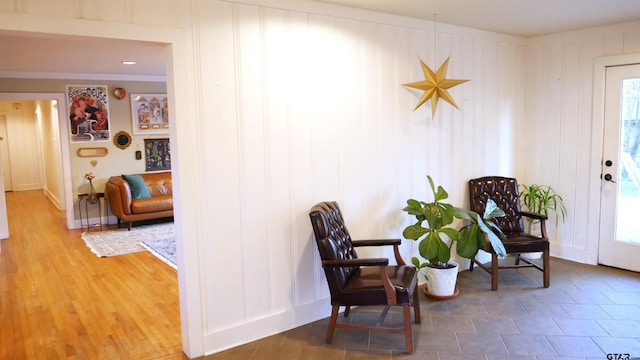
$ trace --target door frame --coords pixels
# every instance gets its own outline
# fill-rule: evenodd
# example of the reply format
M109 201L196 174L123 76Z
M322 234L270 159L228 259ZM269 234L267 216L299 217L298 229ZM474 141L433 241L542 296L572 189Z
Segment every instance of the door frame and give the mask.
M0 167L3 171L2 172L2 177L3 186L7 186L4 183L4 176L5 176L7 172L5 171L7 168L11 169L11 168L10 164L6 165L4 161L0 160ZM1 188L2 192L11 191L13 190L13 176L10 172L9 175L9 180L11 183L11 189L7 190L6 187ZM10 113L6 112L0 112L0 118L4 116L4 121L5 131L9 131L5 128L7 127L6 120ZM2 126L2 120L0 120L0 129ZM1 141L6 141L6 139L2 139ZM9 158L9 154L5 154L8 156ZM8 144L7 147L8 149Z
M598 260L598 252L600 241L600 211L601 203L600 198L602 181L600 178L602 171L602 158L604 146L605 97L606 73L607 67L640 64L640 54L628 54L624 55L597 57L594 61L593 93L592 130L592 143L590 156L591 162L588 197L590 198L589 205L589 219L587 227L587 243L589 248L587 250L587 263L597 266Z

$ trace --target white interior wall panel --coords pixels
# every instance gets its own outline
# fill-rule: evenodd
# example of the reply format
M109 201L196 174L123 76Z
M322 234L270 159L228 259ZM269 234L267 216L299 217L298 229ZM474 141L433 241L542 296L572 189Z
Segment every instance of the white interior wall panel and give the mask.
M588 242L595 240L589 236L589 228L583 224L589 219L590 200L589 189L592 181L597 179L590 179L591 167L592 161L591 154L593 130L592 112L594 70L592 59L603 53L603 38L598 38L585 39L581 44L579 60L579 74L578 81L575 85L579 92L576 108L569 109L577 114L577 121L575 130L576 144L575 152L563 155L569 157L566 161L575 163L575 172L572 182L563 183L560 191L567 204L573 204L568 208L567 219L564 225L558 227L559 233L558 237L562 239L569 239L581 249L583 254L589 254L589 249L594 246ZM570 256L564 255L566 248L561 252L556 250L557 256L580 260L586 262L592 261L584 256ZM574 159L569 158L574 155Z
M263 28L259 8L251 6L237 6L233 11L236 39L235 54L238 71L236 75L237 89L236 93L237 109L237 136L239 144L239 161L240 197L239 201L240 218L235 221L238 225L237 232L242 250L241 257L253 260L242 262L243 284L252 284L242 288L243 292L245 316L248 320L270 312L270 301L269 290L270 286L277 286L269 270L270 251L267 233L267 218L264 213L268 213L266 178L267 165L264 160L268 152L265 130L266 117L264 111L266 104L266 94L264 86L268 81L264 72L262 46L255 46L263 42L262 33ZM253 282L257 274L262 281Z
M429 174L450 192L452 201L462 206L466 200L466 182L474 171L514 169L514 159L509 156L505 165L496 154L497 149L513 154L514 141L492 146L476 139L479 134L494 145L500 139L510 139L522 110L516 97L523 80L507 81L513 73L522 73L523 45L500 47L500 39L476 39L465 32L461 36L454 27L438 35L437 45L429 21L418 28L326 15L209 1L196 9L198 68L204 102L215 104L215 111L203 117L203 130L212 137L203 145L208 156L206 172L221 186L206 193L205 219L211 215L211 233L204 246L205 256L216 260L205 263L205 298L214 299L217 289L238 288L242 291L205 308L207 322L206 347L216 348L222 338L236 338L240 342L302 324L300 319L291 319L301 308L317 310L316 316L328 315L328 291L312 239L307 210L318 201L339 200L353 237L401 237L402 228L413 221L401 211L408 197L424 199L431 195L425 176ZM460 110L441 100L433 120L429 103L412 112L422 93L400 85L425 79L418 61L422 58L434 71L451 55L447 76L472 80L450 90ZM418 251L415 242L405 241L402 251L408 259ZM515 94L508 107L502 107L498 94ZM222 279L214 275L227 270L230 264L235 278ZM391 256L391 250L373 249L368 254ZM470 143L483 149L475 158ZM503 75L500 63L509 72ZM260 330L249 328L260 323Z
M174 27L178 25L176 21L177 15L182 8L181 1L171 0L112 0L108 2L100 0L17 0L13 1L4 1L0 3L0 11L24 13L62 18L74 18L91 20L110 21L117 23L127 23L143 25L150 25L164 27Z
M580 91L573 91L580 88L580 66L581 46L577 42L566 46L563 52L561 90L563 95L561 108L559 112L560 118L558 134L559 138L559 163L558 180L562 180L555 189L563 195L563 199L570 203L575 203L575 195L574 191L577 180L577 167L579 162L577 157L578 149L578 130L580 126ZM556 233L556 246L584 251L586 247L585 239L574 238L571 234L575 221L567 221L557 230L554 217L549 220L549 230Z
M283 223L292 223L291 218L290 178L289 173L290 164L289 147L290 130L288 126L287 109L287 84L280 80L287 77L287 63L285 58L289 44L285 43L285 13L279 10L265 9L260 13L264 20L264 62L268 80L263 84L265 108L265 138L267 150L264 155L266 163L271 165L265 168L265 187L268 189L264 212L277 214L283 219ZM294 302L294 282L279 282L272 279L295 279L294 275L297 271L293 266L292 260L294 256L293 232L291 227L287 227L277 223L265 222L269 250L268 256L268 266L270 277L268 284L273 285L269 288L270 312L286 311Z
M624 46L624 54L631 54L640 53L640 32L637 28L629 31L625 31L623 36Z
M195 83L200 100L195 113L199 115L200 133L203 139L202 145L203 159L201 165L204 181L208 185L202 191L202 220L207 230L202 241L203 262L202 279L204 306L204 324L205 332L227 327L231 324L245 322L244 293L243 288L250 285L244 283L243 265L242 230L239 223L241 213L240 194L240 166L237 113L236 84L236 63L234 53L235 42L232 6L221 2L199 3L194 10L194 47L198 60L195 66L196 75L202 80ZM240 291L226 291L226 289L237 289ZM226 343L224 338L217 343ZM226 296L219 296L223 290Z
M530 141L532 145L530 160L530 174L524 181L550 185L562 195L567 206L567 220L557 228L552 220L548 228L552 242L552 255L581 262L595 263L597 258L598 228L599 220L591 214L599 214L599 171L602 147L602 124L592 115L593 101L602 101L593 97L593 87L594 59L598 57L633 53L638 48L640 40L635 36L639 24L635 22L532 38L529 45L532 76L530 95L532 111Z
M308 209L317 200L312 190L314 182L311 159L314 152L311 145L314 136L311 125L311 113L323 104L316 104L312 109L313 97L309 96L298 97L294 102L295 95L315 86L308 75L314 71L306 63L308 40L307 14L295 12L286 12L284 22L284 51L281 55L285 64L287 82L281 82L285 90L285 100L287 109L285 125L289 132L288 143L289 169L282 174L273 174L280 177L285 174L289 177L290 193L289 215L285 223L277 225L291 229L291 238L287 242L293 244L290 261L294 272L292 280L294 291L293 301L287 305L289 309L294 305L314 304L318 298L326 298L328 290L317 285L323 279L315 245L312 241L308 223Z

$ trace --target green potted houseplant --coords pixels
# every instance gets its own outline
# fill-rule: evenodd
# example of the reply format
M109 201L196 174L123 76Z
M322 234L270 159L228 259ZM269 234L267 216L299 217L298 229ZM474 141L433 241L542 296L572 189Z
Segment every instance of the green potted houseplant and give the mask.
M527 211L540 214L545 214L548 218L551 211L555 214L555 223L558 224L560 218L561 216L563 222L566 216L566 208L562 197L550 186L534 184L519 184L520 192L519 196L521 201L521 205L524 206Z
M556 226L559 222L560 218L564 221L566 214L566 208L562 197L551 187L546 185L532 184L519 184L520 191L519 196L523 210L535 213L542 214L548 217L553 213ZM527 219L528 233L535 233L534 224L540 221L532 219ZM526 258L535 259L540 257L542 253L528 253L520 255Z
M427 287L425 291L428 295L441 298L454 296L457 292L455 285L458 269L458 264L451 260L451 250L454 240L458 243L456 247L457 254L462 257L471 259L475 257L479 249L483 248L487 239L491 242L492 247L501 258L507 255L499 236L504 236L499 228L489 220L495 217L504 216L504 212L491 200L487 205L483 216L472 211L459 208L445 202L449 195L441 185L436 188L431 177L427 176L433 195L433 201L427 202L411 199L407 200L407 206L402 210L416 218L416 223L406 227L402 233L405 238L419 242L419 254L426 262L420 261L417 256L412 258L412 262L418 269L424 269L427 280ZM467 221L467 225L458 230L453 225L456 218Z

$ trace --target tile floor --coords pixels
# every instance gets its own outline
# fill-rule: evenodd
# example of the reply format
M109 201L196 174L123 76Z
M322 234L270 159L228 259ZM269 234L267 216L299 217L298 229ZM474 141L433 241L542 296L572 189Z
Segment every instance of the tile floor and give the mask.
M374 333L336 329L332 344L324 344L328 318L292 330L206 357L210 360L243 359L252 360L297 360L416 359L429 360L482 359L486 360L503 359L627 359L640 358L640 274L602 266L593 266L552 258L551 288L541 288L542 273L534 269L500 270L499 291L491 292L489 275L479 269L461 272L458 279L460 295L452 300L434 301L421 294L422 323L413 325L416 351L411 354L404 353L404 339L402 335ZM353 309L347 321L360 322L376 322L378 315L377 309L360 308ZM390 311L386 321L400 326L401 314L397 311ZM607 354L630 354L620 357L607 357Z

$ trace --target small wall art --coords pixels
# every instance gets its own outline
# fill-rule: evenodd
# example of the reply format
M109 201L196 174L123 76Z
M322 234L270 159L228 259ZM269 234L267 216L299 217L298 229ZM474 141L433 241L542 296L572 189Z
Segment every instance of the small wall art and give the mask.
M162 139L144 139L145 147L145 155L146 171L171 170L170 143L168 138L164 138Z
M131 94L131 102L133 133L136 135L155 134L168 133L170 128L169 123L169 118L168 99L166 94Z

